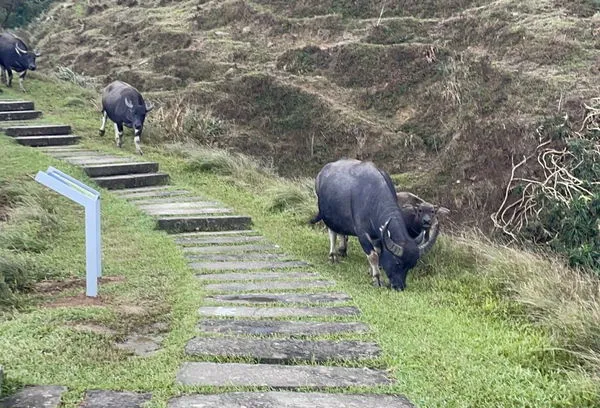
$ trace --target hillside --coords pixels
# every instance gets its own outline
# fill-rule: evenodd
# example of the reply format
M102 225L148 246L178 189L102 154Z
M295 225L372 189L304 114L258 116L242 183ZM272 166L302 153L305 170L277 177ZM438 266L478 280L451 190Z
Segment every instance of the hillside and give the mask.
M394 174L401 185L453 209L453 220L466 225L488 226L490 214L499 208L511 170L511 161L533 153L539 143L539 125L566 115L579 126L584 114L583 103L600 94L597 80L600 19L594 13L598 6L593 0L570 2L547 0L358 1L354 0L230 0L226 1L128 0L96 1L59 3L41 20L30 25L27 37L46 54L40 64L43 70L53 71L58 64L97 78L103 84L117 78L128 81L160 103L151 116L154 126L147 134L157 143L192 139L201 144L232 148L255 156L274 166L283 176L313 176L324 163L342 156L370 159Z

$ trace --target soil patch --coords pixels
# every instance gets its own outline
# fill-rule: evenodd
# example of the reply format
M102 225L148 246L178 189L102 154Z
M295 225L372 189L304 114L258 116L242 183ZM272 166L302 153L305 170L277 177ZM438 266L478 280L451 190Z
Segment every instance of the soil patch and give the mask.
M96 298L87 297L85 294L79 294L79 295L68 297L62 298L50 303L45 304L44 307L50 308L69 307L103 307L109 304L109 299L105 296L99 296Z
M39 293L48 294L54 294L59 293L65 290L77 288L81 288L85 289L86 285L86 278L69 278L71 279L57 280L50 280L38 282L34 286L34 291ZM111 276L107 277L103 277L99 279L99 284L117 283L125 281L125 277L121 276Z

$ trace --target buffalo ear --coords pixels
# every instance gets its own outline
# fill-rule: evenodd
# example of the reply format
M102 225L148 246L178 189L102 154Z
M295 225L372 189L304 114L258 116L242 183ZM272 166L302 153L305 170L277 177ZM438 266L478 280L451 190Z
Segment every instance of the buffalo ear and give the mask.
M154 107L155 106L151 103L147 102L145 103L146 111L146 112L150 112Z

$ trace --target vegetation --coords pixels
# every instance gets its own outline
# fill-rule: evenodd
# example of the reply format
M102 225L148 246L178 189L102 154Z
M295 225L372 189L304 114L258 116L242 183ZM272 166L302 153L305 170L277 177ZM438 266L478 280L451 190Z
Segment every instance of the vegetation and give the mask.
M43 46L46 56L39 69L58 67L53 79L37 77L28 88L49 119L73 124L87 146L115 152L111 138L97 138L99 120L97 87L116 78L129 81L157 104L145 129L146 156L159 161L179 186L224 202L252 216L257 228L288 252L308 260L352 295L374 333L364 336L381 344L385 355L373 364L390 367L399 382L392 387L368 391L403 393L423 407L504 406L597 407L600 403L600 282L591 270L600 273L600 166L597 50L598 46L597 0L558 1L554 0L351 1L347 0L230 0L219 2L161 2L161 7L149 8L141 2L118 2L119 7L81 2L53 9L47 22L27 27L33 43ZM106 195L106 266L110 276L125 276L125 282L108 285L100 308L76 305L75 291L68 287L61 293L39 293L37 280L79 277L82 259L75 255L82 244L77 208L63 207L59 218L53 200L24 176L49 161L33 151L2 143L10 160L0 164L4 180L0 185L0 294L0 359L14 374L6 387L14 389L22 382L62 383L72 388L67 406L74 407L82 391L90 386L155 391L157 407L182 389L171 384L184 342L194 334L194 309L201 303L202 289L194 284L176 249L130 206ZM445 235L409 278L409 289L403 293L369 290L364 255L352 240L349 259L337 266L326 263L327 234L305 224L316 208L311 178L324 163L345 156L372 160L389 171L401 187L452 209L453 235ZM143 320L170 322L163 353L149 359L132 359L112 347L113 340L135 331ZM534 249L533 253L495 244L469 227L500 231L513 242ZM81 333L80 327L90 325L117 333ZM94 341L102 344L95 356L80 352ZM133 304L144 304L143 316L124 312ZM60 359L37 351L61 348Z
M589 112L583 125L578 131L572 128L573 124L563 118L549 120L538 128L539 146L529 159L535 160L538 165L532 173L530 165L525 171L528 157L514 165L505 200L493 217L497 227L514 239L524 239L532 243L545 245L566 256L572 266L581 266L592 270L600 276L600 182L600 151L598 141L598 117L600 110L594 106L588 106Z
M245 156L220 150L173 146L167 153L161 143L144 150L148 160L159 160L164 171L170 172L177 187L187 188L203 196L218 199L252 216L258 230L291 254L310 261L326 277L336 279L340 289L349 293L373 331L364 337L379 342L385 354L372 365L390 367L399 383L384 389L356 390L405 394L420 407L477 405L483 407L512 406L594 407L598 405L598 330L600 319L597 283L547 256L538 256L496 246L477 235L443 236L422 264L409 276L409 289L402 293L370 289L364 256L356 242L351 239L348 259L337 265L327 263L327 234L306 225L306 220L315 208L309 180L297 182L275 177L272 170ZM101 285L101 303L93 307L76 301L83 288L64 288L62 292L44 293L27 296L21 310L5 314L0 326L0 358L10 374L7 391L23 383L58 383L70 386L66 407L75 407L85 388L112 388L154 392L153 407L161 407L170 396L189 389L172 385L185 342L195 333L196 309L202 302L202 287L194 281L177 249L164 235L152 230L154 224L131 206L104 193L103 210L105 272L108 277L124 277L124 281ZM48 78L30 81L31 96L52 121L73 123L87 146L121 154L133 154L132 140L126 137L124 151L114 148L111 138L100 139L97 135L99 120L92 92L68 83ZM79 276L83 260L83 234L75 213L61 212L62 231L54 236L52 250L45 255L62 277ZM168 322L163 351L151 358L133 358L113 347L113 341L140 330L149 322ZM2 147L11 161L1 167L7 178L30 173L52 162L39 153L4 141ZM68 96L82 100L83 107L62 103ZM68 172L84 179L82 172L68 166ZM41 350L60 350L60 354L37 353ZM21 97L13 89L7 94Z
M60 229L60 223L55 214L56 202L51 199L38 188L32 180L6 179L0 179L0 306L8 307L16 304L18 300L16 294L32 288L32 282L51 276L52 268L36 261L38 256L48 250L51 242Z
M0 16L1 26L4 28L10 28L19 27L31 22L34 18L38 16L49 7L53 0L0 0Z

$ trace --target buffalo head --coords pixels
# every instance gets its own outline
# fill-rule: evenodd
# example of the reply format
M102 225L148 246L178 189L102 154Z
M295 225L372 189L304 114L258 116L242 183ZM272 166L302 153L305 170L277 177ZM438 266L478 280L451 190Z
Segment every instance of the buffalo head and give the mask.
M18 64L24 69L28 70L35 71L37 67L36 64L36 58L42 55L36 51L28 51L25 47L24 49L18 41L15 45L15 52L18 57Z
M153 109L152 105L147 103L141 104L134 104L129 98L125 98L125 104L127 108L127 116L128 122L130 122L134 130L135 136L141 136L146 115L149 112Z

